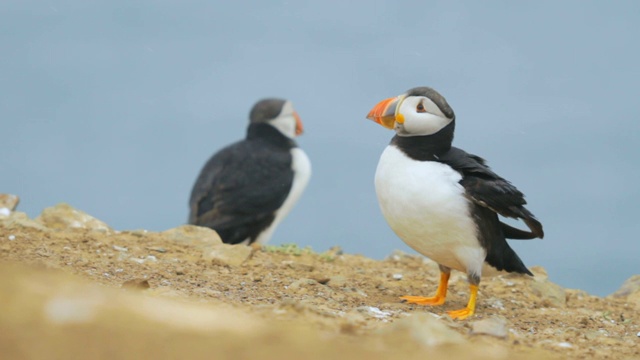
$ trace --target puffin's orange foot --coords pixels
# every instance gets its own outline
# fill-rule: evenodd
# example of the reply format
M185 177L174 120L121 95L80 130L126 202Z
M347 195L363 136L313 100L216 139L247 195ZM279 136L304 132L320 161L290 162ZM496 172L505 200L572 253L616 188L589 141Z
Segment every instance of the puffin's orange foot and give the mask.
M448 314L452 319L461 320L465 319L474 314L474 310L469 308L464 308L462 309L450 311L447 312Z
M399 298L403 300L410 304L425 305L436 306L444 304L445 300L444 296L425 297L417 296L404 296Z
M468 303L466 307L462 309L458 310L450 311L448 313L451 318L461 320L465 319L469 317L474 314L476 306L476 302L478 290L478 285L470 284L470 298Z

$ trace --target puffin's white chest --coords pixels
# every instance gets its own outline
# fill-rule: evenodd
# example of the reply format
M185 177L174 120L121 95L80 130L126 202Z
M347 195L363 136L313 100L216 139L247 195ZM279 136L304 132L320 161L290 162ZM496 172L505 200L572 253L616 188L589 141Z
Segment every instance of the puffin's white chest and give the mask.
M276 211L275 218L271 225L264 230L257 238L255 242L259 244L263 244L269 241L274 231L278 225L289 213L300 198L310 179L311 173L311 163L305 152L298 147L291 149L292 159L292 167L294 175L292 186L288 195L281 207Z
M375 178L376 192L383 215L394 232L406 243L415 250L442 265L465 272L472 271L480 276L486 254L477 239L477 228L469 212L469 203L464 194L464 189L459 183L461 175L447 165L430 161L417 161L410 158L394 146L390 145L384 151L379 162Z

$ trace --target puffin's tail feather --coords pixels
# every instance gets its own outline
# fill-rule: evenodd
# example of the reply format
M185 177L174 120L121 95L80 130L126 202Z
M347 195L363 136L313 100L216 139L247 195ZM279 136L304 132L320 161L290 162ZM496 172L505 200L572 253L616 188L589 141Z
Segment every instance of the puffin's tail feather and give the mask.
M525 224L530 228L533 234L537 237L541 239L544 237L544 233L542 225L535 217L531 216L530 218L524 219Z
M509 239L520 240L529 240L537 238L537 235L532 232L523 230L513 227L501 222L500 224L505 237Z
M523 206L514 207L514 206L509 209L516 215L511 217L522 219L531 231L529 232L518 229L505 224L501 224L505 235L505 237L512 239L519 239L521 240L537 238L543 239L544 235L543 226L532 213Z

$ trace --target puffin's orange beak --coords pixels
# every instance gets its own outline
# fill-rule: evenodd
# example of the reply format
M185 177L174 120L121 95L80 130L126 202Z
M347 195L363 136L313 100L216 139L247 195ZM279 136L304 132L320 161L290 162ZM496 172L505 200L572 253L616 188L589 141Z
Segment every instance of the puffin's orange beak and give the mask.
M297 137L303 133L303 125L300 117L297 112L294 111L293 115L296 121L296 124L295 133Z
M379 124L389 129L394 129L395 122L397 121L396 116L397 107L400 103L402 99L402 95L397 97L389 98L381 101L368 113L367 118L374 121Z

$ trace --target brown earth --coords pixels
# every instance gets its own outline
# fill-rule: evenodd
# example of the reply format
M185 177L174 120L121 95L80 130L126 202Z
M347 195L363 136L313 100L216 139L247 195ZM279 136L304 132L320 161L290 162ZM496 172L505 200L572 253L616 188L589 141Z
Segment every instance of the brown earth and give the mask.
M438 272L436 265L418 256L396 252L381 262L335 249L321 254L292 245L237 249L203 237L210 236L191 227L182 227L169 232L115 231L101 225L69 227L57 220L36 222L13 212L14 221L0 220L0 308L0 354L2 359L44 358L140 359L144 358L291 359L349 358L353 359L414 358L535 359L560 358L640 359L640 304L636 287L618 297L597 298L580 290L564 289L549 281L543 268L533 267L536 277L510 276L482 279L476 315L464 321L451 321L445 312L465 306L469 288L462 273L453 275L446 304L440 307L423 307L404 304L397 299L403 295L431 295L437 286Z

